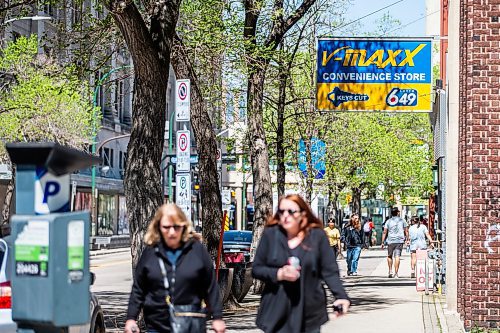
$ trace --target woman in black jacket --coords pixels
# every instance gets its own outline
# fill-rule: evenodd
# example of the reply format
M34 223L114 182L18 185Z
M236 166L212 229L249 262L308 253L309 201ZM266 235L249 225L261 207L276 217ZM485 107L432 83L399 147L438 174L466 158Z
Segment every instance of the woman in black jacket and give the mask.
M166 295L170 296L171 303L177 305L196 305L202 313L202 300L206 303L208 312L212 314L213 319L212 324L214 331L221 333L225 332L225 325L222 319L222 307L216 278L211 258L205 248L197 239L193 238L192 225L180 208L174 204L166 204L159 208L148 228L145 238L146 247L143 252L135 270L135 276L128 307L125 333L139 333L136 320L142 308L148 332L171 332L169 309L166 300ZM189 332L206 332L204 327ZM167 280L163 279L166 274Z
M346 259L348 272L347 273L348 276L352 275L357 277L358 273L357 272L358 264L361 252L361 248L363 244L363 233L360 222L358 214L353 214L350 220L350 224L344 229L341 237L347 249L347 254Z
M333 293L336 299L333 304L342 308L335 315L341 315L347 313L350 303L340 280L338 267L319 219L315 217L310 208L300 196L293 194L280 198L278 211L268 222L255 255L252 272L254 277L266 283L256 321L258 327L266 332L300 333L304 332L308 333L319 332L321 326L329 320L326 308L326 297L322 282L323 280Z

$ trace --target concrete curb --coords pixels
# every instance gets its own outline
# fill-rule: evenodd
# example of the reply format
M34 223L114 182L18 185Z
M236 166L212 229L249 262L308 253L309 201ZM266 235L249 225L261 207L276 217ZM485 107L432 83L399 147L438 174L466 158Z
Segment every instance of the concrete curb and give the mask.
M92 257L104 255L109 254L120 253L129 252L130 254L130 248L117 248L113 249L90 250L89 256Z
M458 313L450 311L445 309L446 307L446 302L445 295L433 294L434 301L436 305L436 310L442 329L442 333L466 333L463 323L460 319Z

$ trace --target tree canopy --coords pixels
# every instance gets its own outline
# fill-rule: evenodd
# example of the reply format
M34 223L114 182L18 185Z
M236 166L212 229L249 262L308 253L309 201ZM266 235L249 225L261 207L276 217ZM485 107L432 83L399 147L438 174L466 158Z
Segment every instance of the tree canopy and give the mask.
M89 143L92 136L92 130L98 113L91 104L91 91L88 83L80 80L76 74L76 68L72 66L60 67L56 59L45 56L39 55L36 36L19 38L14 42L10 42L0 55L0 72L4 75L0 93L0 137L3 142L36 141L49 141L80 148Z

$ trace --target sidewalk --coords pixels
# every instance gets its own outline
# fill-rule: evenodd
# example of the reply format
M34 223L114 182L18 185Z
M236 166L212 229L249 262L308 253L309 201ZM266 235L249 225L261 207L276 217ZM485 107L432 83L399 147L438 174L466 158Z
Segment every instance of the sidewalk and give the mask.
M388 267L386 257L387 252L378 248L373 248L362 252L358 272L360 276L343 278L345 287L352 300L352 306L348 315L329 322L321 328L323 332L341 332L352 331L358 333L380 331L387 332L424 333L459 332L460 326L449 315L445 315L442 305L443 296L433 295L431 292L428 296L423 292L417 292L415 286L415 280L410 278L410 254L405 252L401 258L399 273L399 278L388 278ZM345 260L340 260L339 264L343 277L346 271L346 265ZM454 324L452 330L448 328L448 321Z

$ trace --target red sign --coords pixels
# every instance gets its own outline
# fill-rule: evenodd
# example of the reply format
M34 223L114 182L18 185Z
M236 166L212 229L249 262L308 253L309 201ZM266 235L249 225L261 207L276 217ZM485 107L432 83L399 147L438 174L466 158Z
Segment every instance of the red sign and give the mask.
M187 87L186 83L182 82L181 82L178 89L178 95L181 100L185 100L187 96Z
M181 151L186 151L187 147L188 149L188 144L187 135L183 133L180 136L180 138L179 147Z

